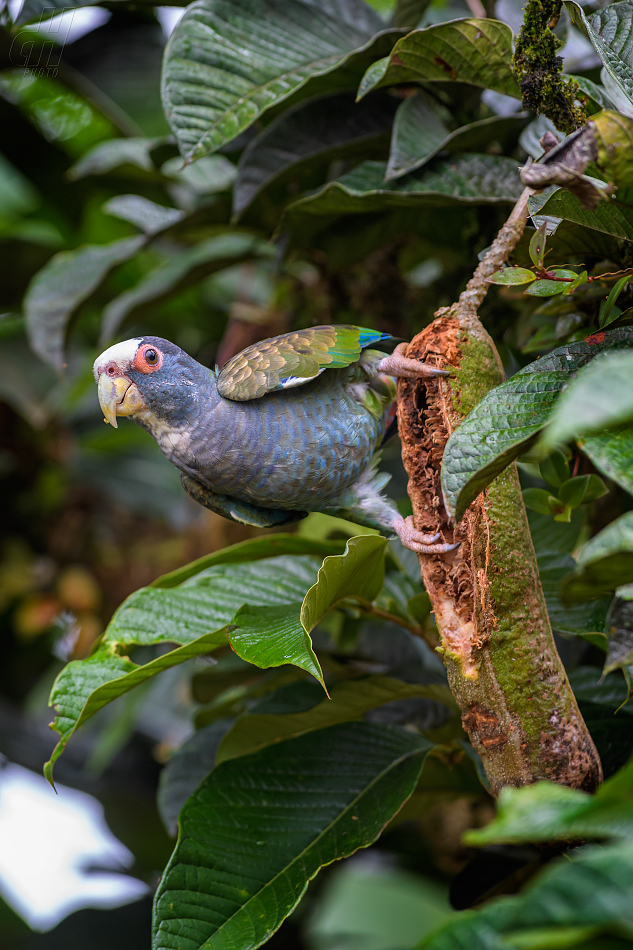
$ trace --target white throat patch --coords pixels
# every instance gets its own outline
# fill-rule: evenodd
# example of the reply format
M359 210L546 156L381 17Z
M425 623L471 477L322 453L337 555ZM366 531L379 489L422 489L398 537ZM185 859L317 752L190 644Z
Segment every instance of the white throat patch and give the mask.
M94 377L98 382L99 368L104 366L111 361L116 363L121 371L124 373L128 370L136 355L139 346L141 342L141 338L134 338L114 344L97 357L93 365L93 373Z

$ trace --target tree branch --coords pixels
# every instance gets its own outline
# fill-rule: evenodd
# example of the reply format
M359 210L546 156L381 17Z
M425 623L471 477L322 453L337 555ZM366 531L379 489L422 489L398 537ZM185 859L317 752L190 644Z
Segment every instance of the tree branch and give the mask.
M435 321L412 341L406 355L451 369L451 377L425 381L399 380L398 414L403 460L409 479L408 491L412 502L416 527L427 534L441 531L445 540L461 542L458 549L445 555L419 555L422 578L433 604L450 686L461 708L463 724L482 759L494 793L506 785L518 786L545 779L591 791L599 785L602 775L599 757L582 718L554 644L515 464L510 465L470 506L459 525L452 524L443 506L440 479L441 460L449 435L488 391L503 380L502 364L493 342L476 315L489 287L488 278L502 265L518 242L527 220L527 200L532 191L526 189L457 302L437 312Z

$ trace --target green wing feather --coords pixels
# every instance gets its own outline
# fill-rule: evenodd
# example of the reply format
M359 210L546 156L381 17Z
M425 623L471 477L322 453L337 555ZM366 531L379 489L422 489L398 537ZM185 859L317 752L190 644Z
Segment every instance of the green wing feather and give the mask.
M246 348L226 363L218 376L218 391L222 397L237 401L248 401L259 398L271 392L300 385L317 376L326 369L347 367L359 359L362 349L394 338L382 332L346 325L334 326L321 326L291 332L265 340Z

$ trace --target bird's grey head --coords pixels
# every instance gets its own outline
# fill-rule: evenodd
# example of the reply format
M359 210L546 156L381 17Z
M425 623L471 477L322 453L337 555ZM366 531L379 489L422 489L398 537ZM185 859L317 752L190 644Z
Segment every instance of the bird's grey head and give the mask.
M176 426L185 424L189 416L196 410L201 392L207 388L211 376L210 371L197 362L180 348L168 341L158 337L144 336L115 344L107 349L95 360L93 368L95 380L98 384L99 401L106 421L117 427L117 416L129 416L149 429L161 424Z

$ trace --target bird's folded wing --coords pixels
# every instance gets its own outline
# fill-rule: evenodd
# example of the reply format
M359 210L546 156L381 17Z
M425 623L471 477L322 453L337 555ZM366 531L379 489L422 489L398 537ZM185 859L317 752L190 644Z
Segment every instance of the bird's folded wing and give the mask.
M243 350L226 363L218 376L218 392L225 398L237 401L247 401L259 398L268 393L304 384L326 370L346 367L358 360L362 349L394 339L387 333L346 325L334 326L321 326L291 332L262 341Z

